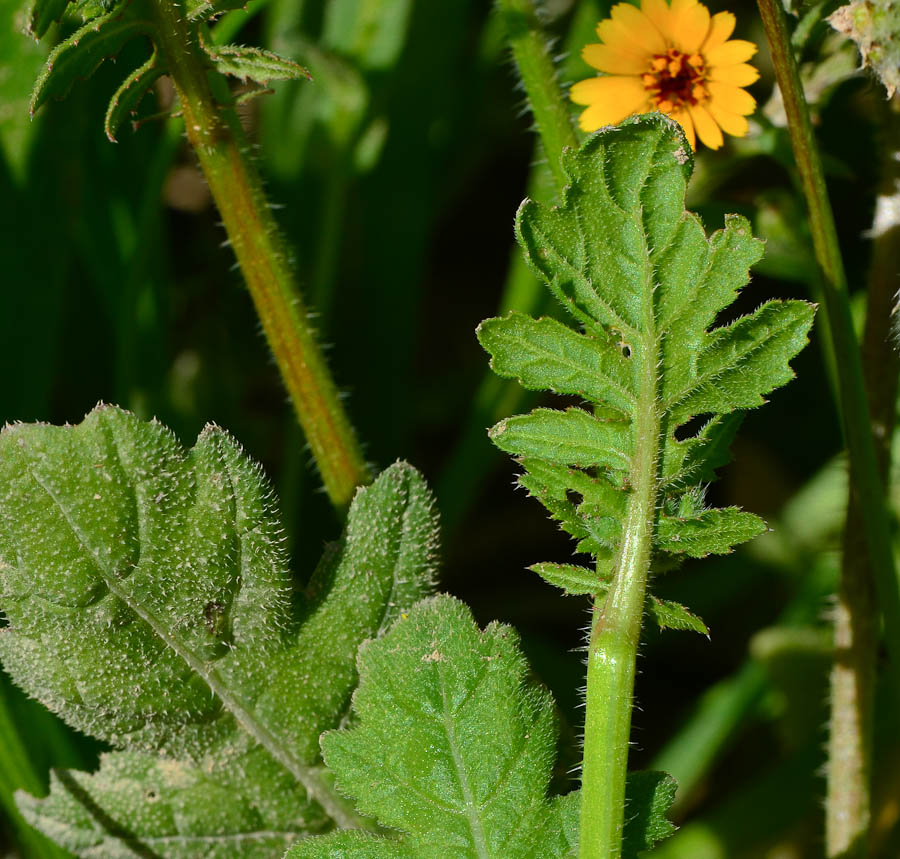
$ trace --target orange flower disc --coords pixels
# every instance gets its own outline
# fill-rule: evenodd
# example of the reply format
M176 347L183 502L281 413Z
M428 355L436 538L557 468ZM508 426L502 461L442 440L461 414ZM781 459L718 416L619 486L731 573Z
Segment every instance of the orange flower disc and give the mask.
M643 0L641 8L622 2L612 8L611 16L596 26L601 43L586 45L582 54L586 62L604 75L577 82L571 89L571 100L586 107L580 117L580 126L586 132L617 123L634 114L659 111L679 122L694 149L697 139L714 150L723 144L722 132L743 137L749 129L746 117L754 111L757 102L743 88L758 80L758 71L747 62L758 50L752 42L728 39L737 23L733 14L724 11L711 16L707 8L696 0L672 0L671 6L664 0Z

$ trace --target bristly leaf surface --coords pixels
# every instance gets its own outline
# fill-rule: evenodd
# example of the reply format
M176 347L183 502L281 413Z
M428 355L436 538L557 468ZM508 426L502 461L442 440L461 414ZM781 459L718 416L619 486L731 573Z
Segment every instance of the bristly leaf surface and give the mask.
M724 325L716 322L749 279L749 267L761 257L762 249L743 217L727 216L724 229L708 237L699 219L684 209L684 192L692 167L690 151L674 123L659 115L649 115L593 135L579 151L566 153L565 164L570 181L561 206L549 207L526 201L519 210L515 231L528 261L573 318L574 329L550 319L535 320L517 313L483 322L477 333L497 373L529 387L583 398L586 408L543 409L501 421L489 433L496 446L518 457L525 471L519 481L595 559L596 571L539 564L537 571L572 593L602 593L615 573L641 445L636 418L638 403L657 411L645 424L659 426L654 491L658 513L653 524L653 551L664 568L681 558L727 552L766 529L762 519L736 509L708 509L703 502L703 486L724 462L739 419L733 413L763 404L765 395L793 377L788 361L804 347L815 309L802 301L770 301L752 313ZM685 609L657 602L647 604L661 625L705 631L705 626ZM638 369L655 366L655 379Z
M14 425L0 434L0 604L10 624L0 632L0 658L18 684L73 725L130 752L164 753L171 765L145 766L141 756L109 757L97 775L61 777L49 799L23 803L33 823L68 846L95 838L92 856L123 855L129 839L156 838L155 855L183 856L194 835L245 843L247 815L234 813L235 828L191 810L202 792L181 794L164 780L171 773L229 781L232 765L246 771L249 787L235 787L233 800L240 807L241 795L291 794L289 816L279 807L252 820L257 832L290 833L267 840L281 851L298 832L323 830L347 811L317 767L317 736L343 719L356 681L355 655L361 641L377 634L431 589L437 528L431 496L419 475L405 463L392 466L353 500L343 541L327 551L307 599L295 606L271 493L259 470L224 431L208 426L191 451L184 451L165 428L111 407L98 407L79 426ZM108 788L110 767L128 770L131 781L146 779L157 815L132 817ZM184 814L164 812L173 802Z
M424 859L452 856L462 859L549 859L571 855L575 839L565 813L572 800L565 797L548 800L546 794L554 756L556 729L553 702L546 691L524 683L528 669L512 628L494 623L480 632L467 608L452 597L440 596L419 603L381 639L368 642L359 650L360 684L352 699L357 723L352 729L324 734L322 744L326 762L335 775L338 789L356 798L359 809L399 834L381 840L343 833L302 841L288 855L293 859L325 859L329 857L405 857Z

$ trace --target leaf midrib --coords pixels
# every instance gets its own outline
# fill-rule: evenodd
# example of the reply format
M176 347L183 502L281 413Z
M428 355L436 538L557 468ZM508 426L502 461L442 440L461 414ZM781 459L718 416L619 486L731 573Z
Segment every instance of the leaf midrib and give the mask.
M132 610L162 642L180 657L204 681L241 726L283 766L288 770L305 789L310 797L319 803L325 812L342 828L359 828L360 819L344 809L317 771L302 764L256 717L251 711L227 686L218 672L195 654L185 643L169 632L164 622L121 587L114 573L107 568L67 508L56 494L37 473L26 456L25 463L31 477L57 507L78 542L93 560L110 592Z

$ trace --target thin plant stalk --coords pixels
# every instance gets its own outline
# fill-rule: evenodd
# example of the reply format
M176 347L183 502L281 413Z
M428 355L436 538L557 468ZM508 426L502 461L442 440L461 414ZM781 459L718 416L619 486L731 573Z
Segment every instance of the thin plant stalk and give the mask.
M221 106L214 97L197 39L193 36L177 4L158 0L151 5L158 24L160 46L181 102L187 136L198 157L271 348L332 503L341 513L346 509L358 485L369 482L371 475L309 321L308 314L296 286L289 257L262 188L261 180L249 156L250 147L233 108Z
M878 647L878 615L871 566L862 528L863 511L858 494L854 491L851 471L842 573L834 614L835 658L831 673L831 709L828 754L829 765L826 801L826 856L830 859L862 859L868 855L871 817L871 788L876 666ZM900 363L891 330L898 267L900 263L900 227L895 218L884 219L881 213L893 210L897 196L896 132L900 127L895 112L886 107L884 120L884 192L877 205L862 357L880 477L886 484L890 473L891 441L896 420L896 401Z
M871 573L883 618L893 687L900 692L900 591L893 557L883 485L880 475L863 377L861 358L852 323L847 286L832 211L829 203L820 160L782 8L777 0L759 0L759 7L769 43L777 80L782 94L797 165L808 208L815 253L822 280L822 292L827 314L826 334L832 342L838 371L838 389L842 426L849 455L853 492L857 499ZM844 767L843 761L833 761L831 767ZM859 574L858 564L853 574Z
M659 416L656 408L657 356L636 348L634 356L640 367L642 398L636 406L636 447L632 472L632 487L618 568L606 599L594 602L588 653L579 848L580 859L617 859L621 856L633 691L656 508L656 478L660 433ZM535 120L549 168L559 189L568 181L562 163L563 149L579 145L560 86L533 0L498 0L498 12L503 16L512 50ZM652 305L644 308L644 329L651 332L656 329Z
M578 148L578 140L573 127L568 106L559 85L555 68L548 49L548 40L542 29L533 0L498 0L497 9L503 21L507 36L534 118L548 164L557 188L562 189L566 184L566 176L562 164L562 155L565 148Z

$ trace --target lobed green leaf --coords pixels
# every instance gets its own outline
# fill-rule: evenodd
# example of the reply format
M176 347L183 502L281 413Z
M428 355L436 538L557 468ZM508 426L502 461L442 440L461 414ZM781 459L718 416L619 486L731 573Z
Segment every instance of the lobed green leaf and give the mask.
M30 110L32 114L50 98L60 99L66 96L75 82L90 77L104 60L115 56L128 41L137 36L151 34L153 28L149 22L133 15L127 15L119 8L87 23L53 49L44 68L38 78L33 89Z
M549 390L559 394L576 394L591 402L603 402L627 414L634 406L634 391L627 360L619 349L609 341L577 333L556 320L548 318L534 319L513 310L507 317L484 320L476 331L482 346L492 355L491 366L495 373L505 378L516 378L525 387L532 390Z
M815 308L801 301L773 301L731 324L715 326L720 315L749 279L749 269L762 255L762 244L752 237L747 220L729 215L724 228L708 238L699 219L684 209L684 195L692 164L689 149L678 126L661 115L648 115L596 133L578 150L564 154L564 166L570 181L560 205L549 207L525 200L516 218L516 232L527 261L584 331L547 319L535 320L516 314L482 323L478 334L498 375L517 379L526 387L583 397L591 409L543 410L500 421L489 433L497 447L521 458L525 472L519 480L578 541L578 550L591 552L606 574L620 553L631 486L639 484L635 454L649 443L659 451L654 498L663 513L654 526L654 551L676 557L723 553L764 531L762 520L736 510L705 511L692 495L728 460L728 448L740 421L730 413L763 404L765 395L794 377L788 363L805 344ZM658 440L643 439L633 420L640 402L645 426L659 426ZM587 582L571 580L570 585L582 591Z
M660 516L657 532L657 549L673 554L681 554L700 559L712 554L726 554L732 551L733 547L765 532L767 527L764 521L753 514L734 508L704 510L699 516L691 518Z
M24 817L30 824L76 855L94 857L165 857L169 859L273 859L281 856L296 839L328 828L330 821L317 806L310 804L303 789L259 747L241 752L232 751L206 760L203 765L134 752L115 752L102 755L98 771L92 774L75 771L52 772L49 796L41 800L20 792L16 797Z
M110 101L105 118L104 127L107 136L111 142L116 142L116 135L121 124L136 112L141 100L157 79L166 73L166 68L159 63L155 45L150 58L127 77L116 91Z
M627 424L619 421L599 420L582 409L571 408L565 411L538 409L528 415L504 419L490 430L490 437L500 449L513 454L528 457L539 456L553 464L579 466L602 466L615 469L622 469L629 462L631 442Z
M222 74L237 77L243 81L250 80L265 86L272 80L312 79L309 71L294 61L281 57L274 53L259 48L230 45L217 45L204 43L203 48L216 70Z
M71 0L33 0L28 6L25 13L26 31L36 39L42 38L53 23L61 20Z
M165 428L111 407L98 407L78 426L14 425L0 433L0 605L10 624L0 631L0 654L8 671L23 688L77 727L133 752L163 752L172 766L191 773L201 764L205 773L236 766L249 780L234 793L239 805L242 789L258 803L260 791L287 798L294 823L259 821L258 832L317 831L330 824L319 802L334 816L342 805L316 766L318 734L342 722L356 681L356 652L362 639L379 634L432 587L437 525L431 496L415 469L399 462L353 499L343 540L326 553L298 619L292 607L292 585L281 547L280 529L271 494L258 468L220 428L207 427L191 451L184 451ZM58 831L60 838L82 839L87 813L98 855L115 855L122 837L120 806L105 808L99 800L109 796L102 770L94 781L83 774L63 775L99 791L94 799L59 785L47 804L23 803L47 831ZM166 835L140 830L139 837L170 838L171 851L155 848L160 856L184 856L185 831L177 827ZM236 815L236 828L216 835L225 844L243 840L243 817ZM157 769L139 777L137 763L130 778L156 784ZM77 815L69 806L81 796L86 804Z
M571 839L562 823L566 806L546 800L556 736L553 702L545 691L523 684L528 671L513 629L495 623L480 632L467 608L453 598L441 596L420 602L382 638L365 643L359 652L360 684L352 698L357 725L349 730L326 733L321 740L326 761L336 777L338 789L356 798L359 809L397 832L398 849L390 839L384 853L374 853L367 841L349 856L478 857L549 859L570 855ZM330 851L338 841L325 838L300 843L289 855L293 858L341 855Z

